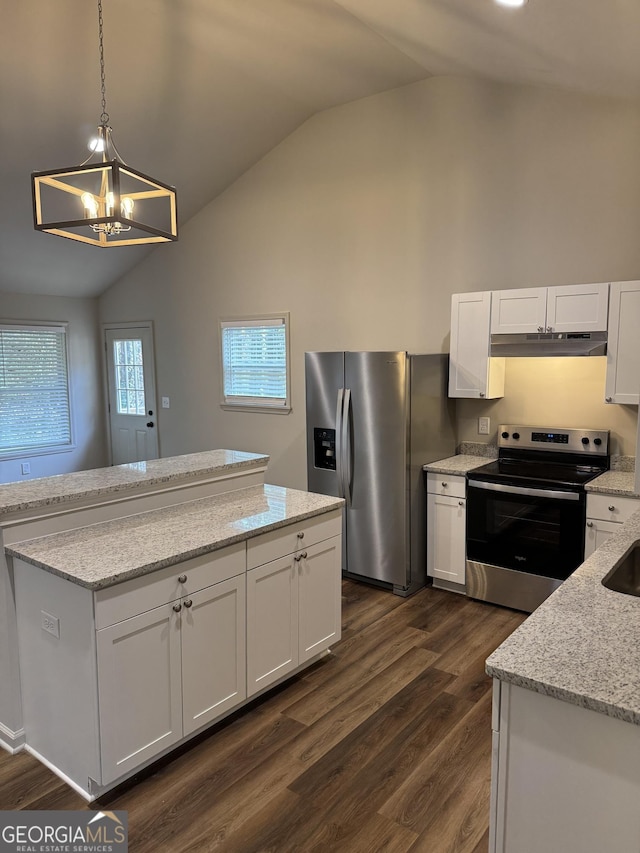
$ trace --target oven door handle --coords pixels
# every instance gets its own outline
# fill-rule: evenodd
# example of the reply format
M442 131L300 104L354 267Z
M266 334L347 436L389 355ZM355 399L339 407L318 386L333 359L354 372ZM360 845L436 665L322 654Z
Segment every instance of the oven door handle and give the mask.
M560 500L575 501L580 501L580 493L576 492L570 492L548 489L531 488L479 481L469 481L469 487L483 489L491 491L510 493L527 496L552 498Z

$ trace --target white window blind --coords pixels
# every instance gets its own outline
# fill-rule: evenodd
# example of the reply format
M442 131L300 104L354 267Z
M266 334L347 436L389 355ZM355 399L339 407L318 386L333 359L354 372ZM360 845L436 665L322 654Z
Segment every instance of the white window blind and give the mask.
M0 329L0 454L8 454L36 449L71 445L71 428L67 360L66 328L62 326L28 326L1 324Z
M225 404L252 407L288 408L287 316L279 316L238 320L221 320L221 339L223 382L223 396Z

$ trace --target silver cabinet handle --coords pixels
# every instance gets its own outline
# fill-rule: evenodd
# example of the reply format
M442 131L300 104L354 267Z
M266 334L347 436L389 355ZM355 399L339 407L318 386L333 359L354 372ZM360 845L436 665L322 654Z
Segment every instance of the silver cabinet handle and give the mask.
M186 583L187 581L187 575L185 574L183 574L178 577L178 582L182 584Z
M441 485L446 488L447 486L448 488L448 483L446 481L442 481Z
M459 500L458 505L462 507L463 505L464 507L464 502L463 500Z
M485 393L483 392L479 392L479 397L483 398L485 397Z
M587 527L592 528L594 526L593 523L594 522L588 521L586 524Z
M616 508L615 505L610 505L609 504L608 509L610 512L614 512Z
M308 552L304 551L300 554L295 556L294 559L297 562L299 562L307 557L307 553Z
M193 603L191 599L187 599L184 603L185 608L191 608Z
M542 333L544 330L543 326L538 326L538 332Z
M297 533L297 538L302 539L304 538L304 533L305 532L301 531Z
M546 329L547 332L551 332L553 331L553 327L551 326L547 326Z
M177 603L173 605L173 610L177 613L181 611L182 607L183 606L179 603Z
M607 403L611 403L612 402L612 398L613 397L609 396L605 398L605 400Z

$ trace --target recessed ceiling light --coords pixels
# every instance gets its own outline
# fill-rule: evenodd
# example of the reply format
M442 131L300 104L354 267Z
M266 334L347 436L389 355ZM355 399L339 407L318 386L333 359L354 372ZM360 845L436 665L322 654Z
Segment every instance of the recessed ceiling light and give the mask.
M497 4L505 7L514 8L518 8L524 6L528 0L494 0Z

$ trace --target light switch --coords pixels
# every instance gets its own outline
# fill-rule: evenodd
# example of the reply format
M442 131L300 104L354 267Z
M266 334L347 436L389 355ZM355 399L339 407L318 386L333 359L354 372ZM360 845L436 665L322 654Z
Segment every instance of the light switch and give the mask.
M489 435L490 429L490 417L480 417L478 420L478 434L485 435Z
M161 398L162 406L162 408L169 409L170 407L170 398L166 396L165 396Z
M31 473L30 470L30 463L28 462L24 462L22 463L21 464L21 474L23 475L27 475Z

